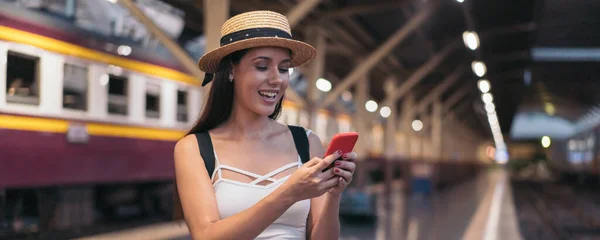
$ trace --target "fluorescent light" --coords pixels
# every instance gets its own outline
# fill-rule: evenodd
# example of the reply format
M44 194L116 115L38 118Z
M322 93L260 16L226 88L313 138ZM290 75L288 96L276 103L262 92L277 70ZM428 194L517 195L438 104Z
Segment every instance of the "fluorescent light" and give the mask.
M493 102L493 98L492 94L488 93L484 93L483 95L482 93L482 99L485 104L488 104Z
M482 79L478 81L478 87L482 93L486 93L490 91L491 87L490 83L489 81L485 79Z
M550 146L551 142L551 141L550 137L546 136L543 136L541 140L541 143L544 148L548 148Z
M391 114L391 109L389 107L385 106L380 109L380 115L385 118L388 118Z
M375 101L371 100L369 100L365 103L365 107L367 111L371 112L375 112L377 110L378 106L378 105Z
M494 112L495 110L495 105L492 103L488 103L490 104L486 104L485 107L486 111L489 112Z
M316 87L320 90L324 92L328 92L330 91L332 87L331 83L327 80L322 78L319 78L316 82Z
M465 45L465 46L472 50L476 50L479 45L479 41L477 33L469 31L465 31L464 33L463 31L463 41Z
M480 61L473 61L472 64L472 69L473 71L477 76L482 77L485 75L486 71L486 67L484 63Z
M423 123L419 120L414 120L412 123L412 127L414 131L418 131L422 130L423 126Z

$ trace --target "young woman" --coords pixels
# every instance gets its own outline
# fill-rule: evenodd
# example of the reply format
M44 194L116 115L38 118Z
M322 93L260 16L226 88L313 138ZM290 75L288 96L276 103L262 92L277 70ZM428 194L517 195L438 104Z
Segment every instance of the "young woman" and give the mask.
M340 230L338 213L341 193L351 181L355 168L356 153L341 154L337 153L324 157L325 152L318 136L309 130L301 131L308 139L310 160L303 164L294 137L288 126L279 123L275 120L280 113L284 94L289 84L288 68L303 65L314 57L316 50L309 45L292 39L287 19L278 13L266 11L256 11L238 15L225 22L222 29L221 47L206 54L199 60L199 68L207 73L203 86L214 78L207 103L200 118L189 134L177 143L174 150L176 177L179 201L185 220L194 239L338 239ZM208 138L208 142L200 142L201 133ZM328 168L338 157L334 167Z

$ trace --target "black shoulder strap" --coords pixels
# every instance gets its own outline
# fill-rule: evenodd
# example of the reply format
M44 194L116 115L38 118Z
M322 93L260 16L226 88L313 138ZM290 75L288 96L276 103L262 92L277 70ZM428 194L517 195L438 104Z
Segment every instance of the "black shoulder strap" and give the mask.
M209 175L211 178L215 168L215 159L212 141L208 132L199 132L201 133L196 133L194 134L196 137L200 151L200 153L204 161L207 170Z
M299 126L295 126L289 125L288 126L293 136L296 148L301 158L302 163L306 163L310 159L310 155L309 142L307 134L304 128Z

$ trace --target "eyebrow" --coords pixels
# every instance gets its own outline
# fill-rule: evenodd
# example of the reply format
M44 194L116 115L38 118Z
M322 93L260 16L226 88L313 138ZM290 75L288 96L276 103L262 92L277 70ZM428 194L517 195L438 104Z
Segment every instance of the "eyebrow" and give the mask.
M272 60L270 57L262 56L257 56L259 57L255 57L255 58L251 60L262 59L269 61L273 61ZM288 59L283 60L282 63L287 62L291 62L291 59L288 58Z

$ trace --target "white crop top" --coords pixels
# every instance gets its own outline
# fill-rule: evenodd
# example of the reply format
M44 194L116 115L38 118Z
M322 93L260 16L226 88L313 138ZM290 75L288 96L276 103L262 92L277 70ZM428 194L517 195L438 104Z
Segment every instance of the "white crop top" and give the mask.
M285 165L265 175L261 175L253 173L237 168L220 164L215 150L215 169L212 175L213 181L216 175L218 178L213 185L220 218L223 219L236 214L252 206L275 190L284 182L289 178L291 174L279 179L271 178L275 175L293 167L298 168L303 164L299 155L297 161ZM310 199L306 199L295 203L259 235L256 239L306 239L306 225L307 219L310 209ZM247 183L222 178L222 168L255 178L253 182ZM265 185L257 184L266 180L272 182ZM307 129L307 136L311 131Z

